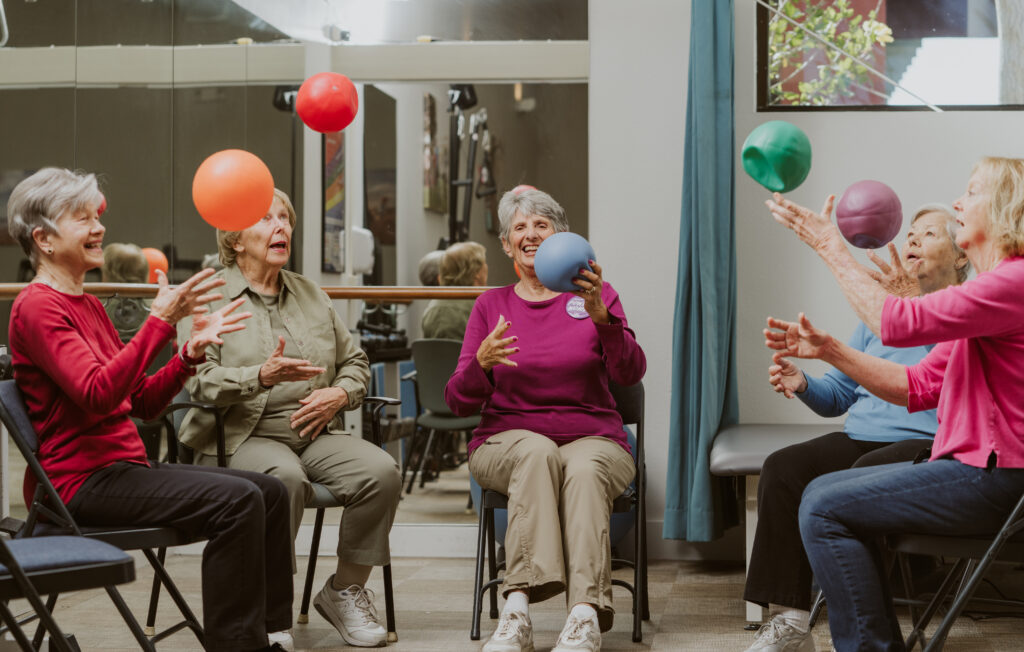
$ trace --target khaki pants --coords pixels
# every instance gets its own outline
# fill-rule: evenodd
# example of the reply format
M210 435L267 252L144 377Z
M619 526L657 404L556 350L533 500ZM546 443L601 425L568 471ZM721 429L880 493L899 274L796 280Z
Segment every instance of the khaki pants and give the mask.
M609 529L611 505L634 477L635 468L631 455L615 442L602 437L585 437L560 447L543 435L524 430L510 430L493 436L475 450L470 459L470 471L483 488L498 491L508 496L508 524L505 540L506 568L503 589L505 595L514 590L526 591L531 602L540 602L566 590L568 606L583 602L596 605L602 632L610 629L613 617Z
M262 437L250 437L228 459L228 468L263 472L279 478L288 490L291 512L291 531L293 543L301 523L304 509L314 496L310 481L325 485L344 507L340 524L337 554L340 561L367 566L381 566L390 562L388 538L400 497L401 479L397 463L388 453L367 441L347 435L323 433L299 452L281 442ZM196 464L216 466L216 457L196 453Z

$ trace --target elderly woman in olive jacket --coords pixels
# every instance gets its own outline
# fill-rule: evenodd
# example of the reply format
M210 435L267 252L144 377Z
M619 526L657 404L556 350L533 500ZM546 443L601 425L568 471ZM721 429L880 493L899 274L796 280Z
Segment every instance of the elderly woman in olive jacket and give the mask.
M339 532L338 567L314 601L315 608L335 626L348 644L373 647L384 643L386 635L364 586L372 567L389 563L389 534L400 495L400 477L395 459L376 446L344 431L341 412L361 405L370 375L368 361L333 308L330 299L314 282L282 268L288 263L295 212L286 194L278 190L267 216L243 232L218 232L219 253L225 268L216 275L225 279L223 302L246 297L245 309L254 313L246 330L207 349L207 358L187 385L193 399L218 405L224 419L228 467L268 473L281 479L289 490L293 541L301 523L303 510L313 496L311 481L325 485L344 506ZM217 464L213 414L192 409L182 424L181 441L197 451L197 464ZM187 323L179 331L184 338L189 333Z

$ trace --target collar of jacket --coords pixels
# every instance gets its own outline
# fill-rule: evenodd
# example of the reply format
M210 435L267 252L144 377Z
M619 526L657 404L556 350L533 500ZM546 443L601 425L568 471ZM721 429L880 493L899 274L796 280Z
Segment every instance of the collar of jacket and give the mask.
M224 269L224 278L226 283L222 291L229 301L236 299L245 291L249 290L256 294L255 290L251 289L249 282L243 274L237 265L232 265ZM290 293L295 294L295 289L292 285L292 273L282 269L279 273L279 279L283 288L287 289Z

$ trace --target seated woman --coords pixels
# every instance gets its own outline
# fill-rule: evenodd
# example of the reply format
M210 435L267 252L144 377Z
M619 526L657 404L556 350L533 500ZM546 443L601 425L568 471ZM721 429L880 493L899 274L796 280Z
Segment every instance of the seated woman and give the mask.
M485 247L475 242L463 242L452 245L446 249L441 259L439 276L440 286L486 286L488 272ZM474 301L454 299L438 299L430 301L422 319L423 337L462 340Z
M551 234L569 230L563 208L547 194L535 189L503 195L498 208L502 246L522 272L515 285L490 290L477 299L470 317L457 368L445 389L446 402L457 415L482 414L469 448L471 472L481 486L509 496L503 593L506 601L497 629L483 647L484 652L516 652L534 649L528 606L566 591L570 613L553 652L600 650L600 633L611 628L613 617L608 523L612 502L634 478L635 467L608 383L631 385L642 380L647 360L628 325L617 291L603 280L602 268L594 262L574 281L580 290L570 293L551 292L537 280L533 259L540 243Z
M789 398L796 397L822 417L848 415L843 432L835 432L776 451L765 460L758 485L758 521L748 565L744 599L770 608L771 617L747 651L787 649L812 651L815 647L808 626L811 597L811 570L801 542L797 518L801 496L808 483L816 477L837 470L914 460L924 449L930 448L937 425L934 409L909 415L905 407L893 405L876 397L839 370L831 369L820 379L808 376L788 359L776 353L768 377L775 390ZM907 292L916 296L965 281L970 267L966 255L955 243L956 221L952 210L937 204L924 206L915 213L903 250L903 258L914 266L914 287ZM915 364L925 356L932 346L898 348L886 346L861 323L848 343L851 348L903 364ZM892 244L894 267L903 278L904 265Z
M147 259L141 249L134 244L112 243L103 248L103 265L101 269L102 283L147 283L149 272ZM148 315L149 310L147 300L137 297L124 297L115 295L104 302L104 306L122 341L126 343L136 334Z
M203 554L203 606L206 650L290 649L292 586L287 533L288 505L281 482L256 473L147 462L144 446L130 417L153 418L181 388L211 344L222 342L219 335L243 329L248 313L232 313L242 302L231 301L212 313L205 306L220 296L206 293L223 283L204 270L172 290L162 274L150 314L135 337L123 345L98 299L83 292L85 273L103 265L102 239L105 231L97 211L101 198L95 176L47 167L19 183L8 203L9 231L27 253L37 276L18 296L12 308L10 331L14 375L39 438L39 460L74 518L82 525L158 525L174 527L194 537L207 539ZM143 371L174 335L174 324L187 315L194 315L192 329L183 337L180 351L159 372L147 377ZM25 475L26 502L32 500L36 479Z
M291 510L290 531L292 541L298 532L304 509L313 496L311 482L323 483L345 507L340 524L337 569L314 600L314 607L335 627L350 646L384 646L387 632L378 622L371 592L363 588L373 566L389 564L389 533L400 496L400 475L395 460L378 446L344 432L341 411L359 407L365 395L370 372L366 355L356 344L325 293L313 282L286 269L296 217L288 195L278 189L266 217L242 232L217 232L219 254L225 267L213 277L223 280L226 299L244 304L255 315L245 332L209 347L207 357L187 386L193 398L222 407L229 468L267 473L282 480L287 488ZM193 409L183 420L181 440L197 451L196 464L217 465L214 415ZM179 329L179 342L187 337L187 321Z
M830 264L849 302L867 326L876 328L886 346L936 345L920 363L907 366L854 350L818 329L802 314L796 324L769 318L765 344L786 356L820 359L830 363L877 396L913 411L937 408L939 424L929 461L845 470L818 477L805 490L799 513L800 531L812 570L827 598L831 633L836 650L903 650L903 643L878 545L879 538L892 534L984 535L996 532L1024 490L1024 337L1024 256L1024 159L984 158L975 167L964 195L954 203L960 226L956 239L977 271L977 278L913 299L887 295L845 250L830 219L832 197L820 216L778 197L770 205L775 218L802 234Z

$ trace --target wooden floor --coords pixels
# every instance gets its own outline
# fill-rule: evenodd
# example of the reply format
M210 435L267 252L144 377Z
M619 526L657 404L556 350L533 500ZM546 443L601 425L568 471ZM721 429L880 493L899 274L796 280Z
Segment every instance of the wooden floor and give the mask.
M618 612L614 629L603 637L604 652L640 650L675 651L744 651L754 636L744 629L744 609L741 601L743 572L739 563L663 562L653 563L650 570L651 621L644 624L644 641L635 645L631 640L627 593L616 587ZM473 562L468 559L401 559L393 560L399 641L388 648L397 652L451 652L479 650L482 643L469 640ZM134 642L103 592L91 591L61 597L56 617L64 629L75 634L83 650L134 650ZM1024 650L1024 621L1011 616L984 620L960 619L945 650L974 652ZM537 650L550 650L565 619L565 607L559 597L531 607ZM314 610L307 625L295 625L294 636L298 649L321 650L348 650L336 632ZM176 555L169 557L169 568L194 608L200 614L199 556ZM121 589L129 604L140 614L144 611L151 574L143 559L137 558L138 581ZM181 632L161 643L159 650L195 650L199 647L190 633ZM813 630L818 650L828 650L830 643L827 624L824 618ZM316 590L332 571L333 558L319 561ZM378 610L384 612L379 573L375 573L370 586L376 590ZM167 623L174 617L168 600L161 601L161 622ZM485 611L483 618L484 639L494 628ZM298 611L301 575L296 576L296 607ZM1012 577L1023 573L1004 570L1001 578ZM305 558L299 558L300 571L304 570ZM625 578L629 571L616 571ZM1018 579L1008 582L1023 585Z

